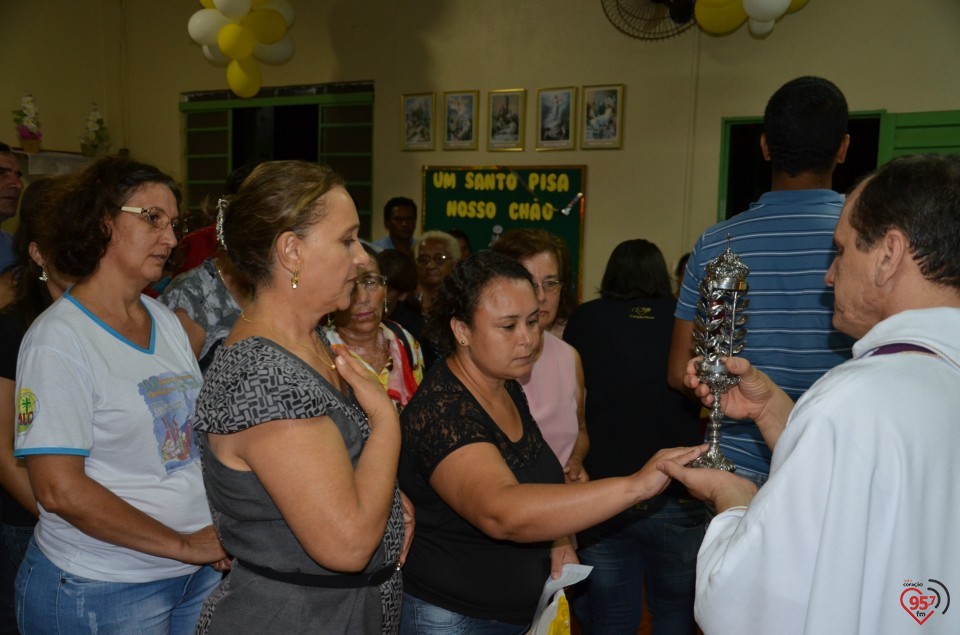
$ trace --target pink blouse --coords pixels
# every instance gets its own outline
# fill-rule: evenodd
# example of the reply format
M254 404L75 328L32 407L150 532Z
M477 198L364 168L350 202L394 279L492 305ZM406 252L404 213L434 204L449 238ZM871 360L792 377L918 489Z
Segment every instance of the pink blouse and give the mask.
M531 412L545 439L562 465L566 466L579 432L576 398L578 387L576 376L575 348L548 332L543 332L543 349L529 376L519 379L527 398Z

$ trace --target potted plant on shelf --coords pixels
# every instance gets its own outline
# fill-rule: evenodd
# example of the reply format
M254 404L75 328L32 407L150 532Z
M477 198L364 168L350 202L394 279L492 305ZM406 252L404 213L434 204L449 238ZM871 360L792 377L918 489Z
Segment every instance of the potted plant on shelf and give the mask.
M84 157L96 157L107 145L108 134L103 117L99 110L96 102L91 102L90 110L87 117L85 133L81 137L81 152Z
M20 145L25 153L35 153L39 151L42 134L39 129L39 112L31 93L25 93L21 100L20 109L13 111L15 125L20 141Z

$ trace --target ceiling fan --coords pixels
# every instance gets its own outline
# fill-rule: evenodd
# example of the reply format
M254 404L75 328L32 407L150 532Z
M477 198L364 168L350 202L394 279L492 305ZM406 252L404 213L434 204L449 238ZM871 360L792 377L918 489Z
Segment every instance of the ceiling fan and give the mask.
M620 31L634 38L646 40L656 40L668 38L687 30L695 24L694 13L695 0L601 0L604 11L612 24Z

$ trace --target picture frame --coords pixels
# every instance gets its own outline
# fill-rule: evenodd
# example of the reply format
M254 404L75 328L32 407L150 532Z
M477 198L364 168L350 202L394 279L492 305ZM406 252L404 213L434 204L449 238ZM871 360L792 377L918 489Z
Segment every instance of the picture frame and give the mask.
M580 120L581 124L581 149L605 149L620 148L622 144L622 134L624 99L624 85L620 84L606 85L584 86Z
M405 94L401 95L401 149L405 151L424 150L435 150L435 93L425 93Z
M525 89L506 89L502 90L490 91L488 95L487 138L487 151L520 151L524 150Z
M553 88L539 89L537 96L537 132L536 147L537 151L554 150L571 150L575 148L576 131L575 127L577 103L576 96L577 91L576 87Z
M477 150L478 136L477 132L479 101L479 91L474 90L443 92L443 150Z

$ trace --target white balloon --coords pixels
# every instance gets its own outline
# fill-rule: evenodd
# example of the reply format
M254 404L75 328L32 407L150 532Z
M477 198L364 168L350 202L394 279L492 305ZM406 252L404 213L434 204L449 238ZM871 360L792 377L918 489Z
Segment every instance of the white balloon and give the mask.
M230 63L231 59L222 53L217 45L202 45L203 56L211 63L216 66L225 67Z
M294 18L293 8L287 0L270 0L259 7L259 8L270 9L277 11L282 15L288 29L293 26Z
M766 22L773 21L782 16L788 8L791 0L742 0L743 8L748 17L759 22Z
M227 17L236 20L238 20L250 12L252 4L252 0L213 0L218 11Z
M764 37L772 31L776 22L775 20L765 21L760 21L752 19L748 20L749 29L752 35L758 37Z
M216 45L218 34L221 28L231 21L215 9L203 9L194 13L189 20L187 27L190 37L199 44L206 45Z
M276 43L269 45L257 44L254 49L253 56L256 60L265 63L275 65L280 65L290 60L294 54L294 47L293 40L288 32L281 40Z

